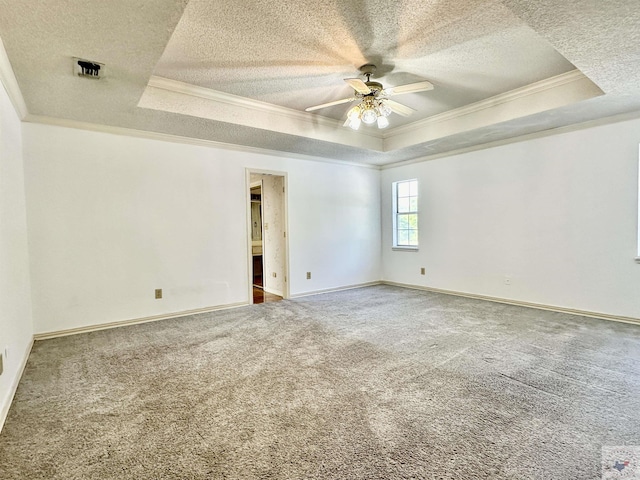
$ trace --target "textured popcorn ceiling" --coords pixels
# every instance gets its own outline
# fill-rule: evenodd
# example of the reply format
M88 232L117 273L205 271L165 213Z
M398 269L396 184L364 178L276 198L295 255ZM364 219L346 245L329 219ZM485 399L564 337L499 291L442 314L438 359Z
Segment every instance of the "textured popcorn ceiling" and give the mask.
M310 106L352 96L354 92L342 79L359 75L358 67L366 63L379 63L381 75L374 78L388 87L427 79L437 86L433 91L404 95L396 99L419 111L407 119L393 114L393 125L397 126L478 101L574 69L573 65L498 1L477 0L462 2L426 2L422 0L389 1L371 0L364 1L308 0L289 2L266 0L237 0L223 5L205 0L191 0L155 70L156 75L300 110ZM349 106L343 105L316 111L320 115L343 120Z
M640 18L636 0L521 0L452 2L441 0L368 1L360 0L271 1L139 0L0 0L0 34L32 118L46 117L157 132L236 144L373 164L386 164L445 152L640 109ZM215 108L207 118L137 106L152 75L301 111L309 106L350 96L353 92L341 79L357 75L357 67L366 62L379 64L382 84L391 86L428 79L437 87L432 91L395 97L418 111L407 120L392 114L393 128L476 102L578 68L605 92L603 96L455 134L387 152L366 149L337 142L239 124L215 117ZM72 75L72 56L106 63L106 77L96 82ZM344 119L345 105L319 110L310 118Z

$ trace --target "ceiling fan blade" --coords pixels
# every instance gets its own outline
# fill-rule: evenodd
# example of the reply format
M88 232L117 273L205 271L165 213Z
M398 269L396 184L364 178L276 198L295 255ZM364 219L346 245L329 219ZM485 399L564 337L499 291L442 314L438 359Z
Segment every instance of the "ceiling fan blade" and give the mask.
M402 116L410 116L415 110L409 107L389 99L385 99L384 104L388 106L392 111Z
M348 83L354 90L361 94L362 94L366 95L371 93L371 91L369 87L360 79L356 78L349 78L343 80Z
M351 98L347 98L335 101L322 104L306 108L305 111L309 112L328 107L342 104L355 101L357 99L354 97L349 97Z
M426 81L420 82L398 86L385 88L382 92L383 95L389 96L401 94L421 92L424 91L431 90L435 87L430 82Z

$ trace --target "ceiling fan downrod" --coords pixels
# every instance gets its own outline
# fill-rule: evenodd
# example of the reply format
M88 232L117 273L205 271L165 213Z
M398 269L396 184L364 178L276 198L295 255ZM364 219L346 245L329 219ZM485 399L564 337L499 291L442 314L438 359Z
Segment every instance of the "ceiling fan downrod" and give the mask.
M371 77L374 73L377 67L373 64L364 64L366 65L362 65L359 69L363 76L366 77L366 83L368 83L371 81Z

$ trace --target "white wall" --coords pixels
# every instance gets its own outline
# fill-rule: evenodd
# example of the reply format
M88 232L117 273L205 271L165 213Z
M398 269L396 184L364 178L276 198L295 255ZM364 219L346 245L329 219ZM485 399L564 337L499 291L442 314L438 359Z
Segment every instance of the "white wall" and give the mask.
M382 176L383 277L390 281L614 315L640 318L640 264L635 264L638 211L638 145L640 141L640 119L572 132L385 170ZM420 181L419 219L420 250L416 253L391 251L391 182L416 177ZM511 285L505 285L504 276L511 276ZM426 276L420 276L420 266L426 267Z
M380 279L380 220L379 171L360 167L308 161L35 124L24 124L23 131L35 331L42 333L201 308L248 302L246 168L288 172L290 279L291 294L375 281ZM164 299L154 300L154 288L163 288ZM306 280L305 271L313 271L313 280Z
M12 396L31 344L33 332L29 270L22 147L21 123L8 97L4 87L0 84L0 356L8 349L8 356L3 359L4 371L0 377L0 428L1 428L9 408Z

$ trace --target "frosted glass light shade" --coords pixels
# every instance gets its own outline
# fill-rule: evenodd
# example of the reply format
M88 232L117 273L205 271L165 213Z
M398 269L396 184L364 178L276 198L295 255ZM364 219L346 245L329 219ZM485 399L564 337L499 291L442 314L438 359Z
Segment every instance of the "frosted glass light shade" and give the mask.
M358 130L360 126L361 122L361 121L357 116L355 117L350 119L350 121L348 125L351 129L356 130Z
M360 115L360 109L359 105L357 105L350 109L347 115L348 118L351 119L355 119L359 117Z
M381 102L378 107L379 111L382 116L387 117L392 113L392 111L387 105L382 102Z
M365 109L361 116L361 120L366 124L371 124L375 123L377 119L377 115L375 111L373 109L369 108Z

